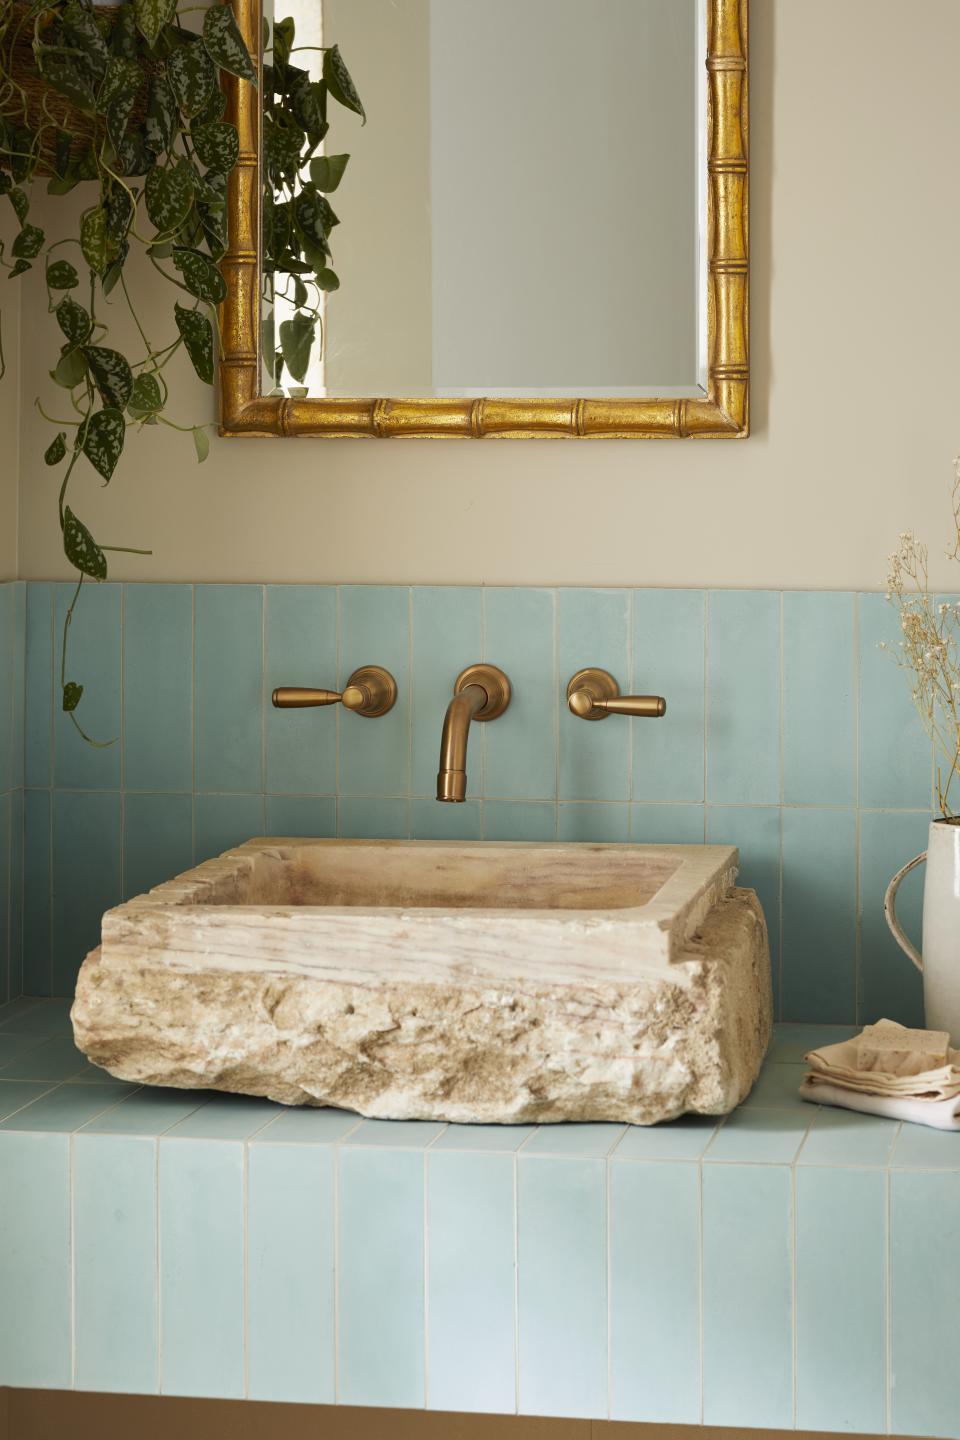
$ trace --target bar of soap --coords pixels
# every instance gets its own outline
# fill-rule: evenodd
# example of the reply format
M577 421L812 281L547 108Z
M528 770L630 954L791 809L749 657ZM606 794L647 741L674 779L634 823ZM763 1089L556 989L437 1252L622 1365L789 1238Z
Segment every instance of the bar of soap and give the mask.
M889 1021L866 1027L859 1040L857 1066L860 1071L880 1072L896 1076L910 1076L941 1068L949 1062L950 1035L946 1032L904 1028Z

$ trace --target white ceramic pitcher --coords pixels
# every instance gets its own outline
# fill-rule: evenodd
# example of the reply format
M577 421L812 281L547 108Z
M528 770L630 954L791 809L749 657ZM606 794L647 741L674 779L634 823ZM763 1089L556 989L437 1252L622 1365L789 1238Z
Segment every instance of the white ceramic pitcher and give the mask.
M887 922L897 942L922 973L926 1025L930 1028L948 1031L954 1046L960 1049L960 824L938 819L931 823L927 850L914 858L894 876L885 894L884 907ZM911 943L897 920L895 904L897 890L904 877L924 859L927 863L924 891L923 918L923 956Z

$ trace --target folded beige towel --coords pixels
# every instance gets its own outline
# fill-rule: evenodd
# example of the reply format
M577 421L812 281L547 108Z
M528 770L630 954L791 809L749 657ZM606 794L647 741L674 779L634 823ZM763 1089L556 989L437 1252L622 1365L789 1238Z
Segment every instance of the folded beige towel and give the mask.
M860 1068L860 1036L850 1040L811 1051L805 1057L811 1068L811 1078L854 1093L902 1099L921 1099L927 1102L960 1097L960 1051L947 1050L948 1063L916 1074L892 1074L874 1069L866 1070ZM891 1043L895 1041L896 1034L911 1035L905 1028L891 1021L881 1021L880 1025Z
M956 1096L943 1099L898 1098L857 1092L831 1084L814 1074L806 1077L800 1088L800 1099L816 1104L840 1107L862 1113L929 1126L937 1129L960 1132L960 1097Z

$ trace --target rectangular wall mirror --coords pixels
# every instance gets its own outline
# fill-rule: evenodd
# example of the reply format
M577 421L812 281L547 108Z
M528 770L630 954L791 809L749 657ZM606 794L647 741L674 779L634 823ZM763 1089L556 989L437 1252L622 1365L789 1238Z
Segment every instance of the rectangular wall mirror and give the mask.
M745 436L748 430L747 0L469 0L238 0L239 20L261 70L258 91L234 81L229 99L242 153L231 183L221 377L224 434L288 435Z

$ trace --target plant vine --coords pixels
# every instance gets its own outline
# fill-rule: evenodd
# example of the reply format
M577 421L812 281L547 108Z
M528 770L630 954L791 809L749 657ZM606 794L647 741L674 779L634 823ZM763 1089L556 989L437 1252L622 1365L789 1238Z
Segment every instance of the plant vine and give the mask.
M0 0L0 192L12 209L17 229L9 245L0 239L0 265L11 281L34 269L42 271L48 311L56 318L62 340L50 374L64 397L55 417L36 401L41 414L56 430L43 455L46 466L63 469L57 504L64 551L79 578L63 624L60 683L62 707L84 738L97 745L76 719L84 686L69 677L66 642L83 583L107 579L109 552L151 553L97 539L69 503L70 485L79 464L88 465L109 485L131 430L159 424L192 435L198 461L209 453L208 425L181 425L168 414L169 389L164 372L175 354L184 349L198 377L208 385L214 381L214 337L225 284L218 265L226 246L226 185L238 156L238 131L225 117L220 78L225 71L255 85L256 70L228 3L205 9L200 29L188 28L182 17L200 6L178 7L177 0L136 0L111 10L98 10L87 0ZM173 335L153 341L135 305L125 268L137 249L176 291ZM32 215L33 187L42 179L48 196L65 196L81 185L90 202L52 239ZM133 322L139 348L122 350L112 343L110 312L114 295Z

